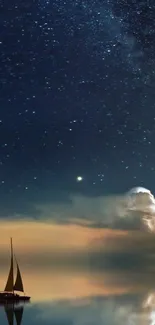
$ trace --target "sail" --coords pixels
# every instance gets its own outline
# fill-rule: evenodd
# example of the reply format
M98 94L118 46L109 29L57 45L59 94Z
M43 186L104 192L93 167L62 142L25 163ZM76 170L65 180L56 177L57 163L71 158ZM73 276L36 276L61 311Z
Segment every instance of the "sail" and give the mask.
M16 323L17 325L21 325L23 313L23 309L24 309L22 305L20 308L14 310L15 317L16 319Z
M6 306L5 305L5 310L8 322L8 325L13 325L14 323L14 313L13 308L9 308Z
M13 269L13 253L12 242L12 238L11 241L11 262L10 269L6 285L4 291L13 291L14 278Z
M15 283L13 288L14 290L24 292L23 284L21 275L19 267L17 262L16 260L17 268L17 275Z

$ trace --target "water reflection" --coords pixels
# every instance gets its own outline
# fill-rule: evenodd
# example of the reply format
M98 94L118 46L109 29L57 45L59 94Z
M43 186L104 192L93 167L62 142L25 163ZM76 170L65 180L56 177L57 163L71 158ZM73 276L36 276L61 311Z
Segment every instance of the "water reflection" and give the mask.
M49 291L51 293L46 296L44 292L36 292L40 295L37 300L32 298L32 302L28 304L10 305L1 305L0 312L0 324L17 325L22 325L26 324L33 325L82 325L155 325L155 284L153 280L153 275L145 274L141 275L125 273L115 274L93 274L75 272L66 274L57 272L57 276L51 272L51 277L45 280L49 282ZM58 292L56 295L56 286ZM37 283L39 288L40 282ZM52 287L54 291L52 295ZM53 284L55 280L55 287Z
M16 320L16 325L21 325L23 314L23 310L24 310L23 306L21 306L17 308L14 307L14 305L5 305L4 308L7 318L8 321L8 325L14 325L14 316Z
M39 321L39 324L60 324L97 325L155 325L155 311L150 305L146 307L143 304L143 296L135 295L120 295L122 296L98 297L94 297L94 298L70 301L60 301L56 303L41 305L43 306L38 306L37 313L37 321Z
M30 302L23 303L25 304L18 302L14 303L0 303L0 310L3 311L1 310L5 311L5 312L6 318L5 316L7 323L8 321L8 325L22 325L23 313L25 305L29 303Z

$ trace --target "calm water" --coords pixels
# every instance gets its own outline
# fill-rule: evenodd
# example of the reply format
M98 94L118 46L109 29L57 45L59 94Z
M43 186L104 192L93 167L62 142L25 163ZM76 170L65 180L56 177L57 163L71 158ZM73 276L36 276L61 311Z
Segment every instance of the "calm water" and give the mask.
M63 272L57 272L55 271L45 277L40 275L40 281L37 277L37 288L35 284L32 289L33 294L31 303L16 307L14 312L12 306L0 306L0 324L18 325L31 324L44 325L48 324L59 325L69 325L73 324L78 325L111 325L116 324L121 325L132 324L138 325L155 324L155 287L153 283L153 276L143 274L143 277L139 274L117 274L113 273L91 274L87 272L71 272L67 271ZM43 285L45 281L45 291L43 291ZM39 286L42 289L39 291Z

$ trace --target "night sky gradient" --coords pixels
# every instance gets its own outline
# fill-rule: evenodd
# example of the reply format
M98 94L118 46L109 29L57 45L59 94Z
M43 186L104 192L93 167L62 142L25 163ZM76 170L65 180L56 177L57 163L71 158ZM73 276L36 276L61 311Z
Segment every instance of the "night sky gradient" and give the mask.
M155 193L154 179L155 175L155 44L155 1L110 0L106 1L94 0L69 0L1 1L0 5L0 212L1 216L13 216L17 214L34 216L38 213L35 207L36 203L47 204L54 202L68 202L70 194L94 197L102 195L123 193L134 186L144 186ZM77 182L77 176L83 176L82 182Z

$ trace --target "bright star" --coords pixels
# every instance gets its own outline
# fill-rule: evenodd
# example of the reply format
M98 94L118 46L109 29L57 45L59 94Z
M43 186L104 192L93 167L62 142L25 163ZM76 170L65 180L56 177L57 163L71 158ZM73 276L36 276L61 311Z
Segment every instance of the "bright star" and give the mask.
M83 177L81 176L77 176L76 180L79 182L83 181Z

